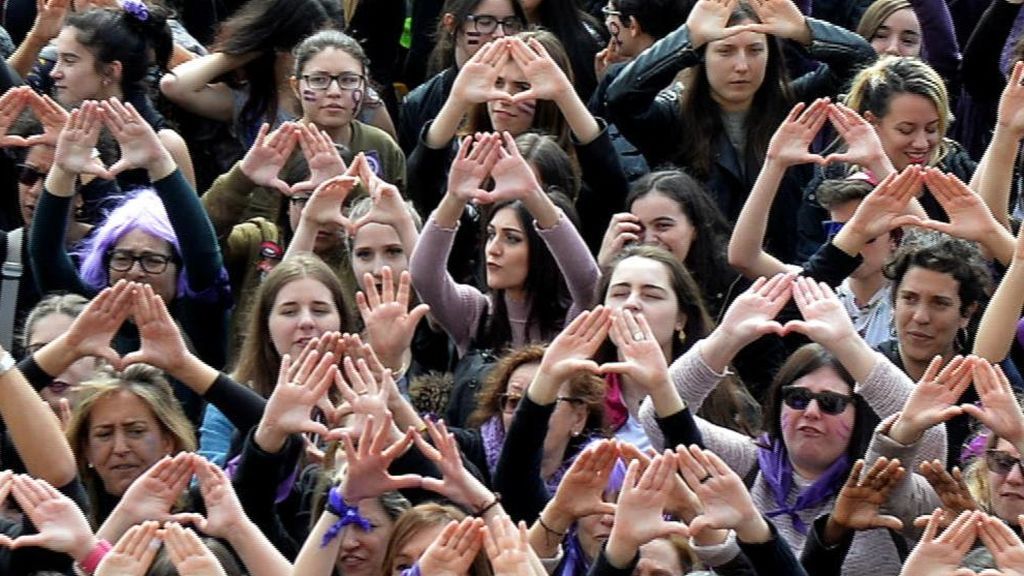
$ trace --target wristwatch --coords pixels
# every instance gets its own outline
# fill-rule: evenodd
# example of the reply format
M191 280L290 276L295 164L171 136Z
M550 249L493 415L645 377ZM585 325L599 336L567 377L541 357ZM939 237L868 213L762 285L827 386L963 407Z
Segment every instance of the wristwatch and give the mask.
M7 351L3 351L3 353L0 357L0 376L4 375L13 368L15 367L16 363L12 355Z

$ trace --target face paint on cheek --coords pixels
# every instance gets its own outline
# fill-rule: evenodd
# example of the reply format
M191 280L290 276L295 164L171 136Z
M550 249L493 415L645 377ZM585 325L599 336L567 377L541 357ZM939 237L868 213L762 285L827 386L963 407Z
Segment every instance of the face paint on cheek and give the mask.
M783 412L780 417L781 428L787 428L791 420L792 416L792 412Z
M480 44L480 38L481 34L477 32L473 31L465 31L466 41L467 46L475 46Z
M517 103L517 108L525 114L534 115L536 108L536 102L532 100L528 100Z
M316 102L317 98L316 92L311 89L303 89L302 94L303 100L307 102Z
M358 109L360 105L361 101L363 97L363 90L356 89L352 91L351 97L354 104L354 108Z

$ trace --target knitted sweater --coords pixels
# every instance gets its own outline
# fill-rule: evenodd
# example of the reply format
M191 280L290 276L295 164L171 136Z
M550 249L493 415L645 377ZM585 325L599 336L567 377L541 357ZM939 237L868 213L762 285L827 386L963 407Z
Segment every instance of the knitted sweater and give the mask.
M483 314L490 313L491 297L472 286L456 283L445 270L457 228L440 228L432 216L425 225L409 263L413 284L422 301L430 305L432 314L456 344L460 358L468 351ZM572 302L565 319L566 324L583 311L589 303L600 274L596 263L575 227L561 214L558 224L548 230L535 228L555 259L568 287ZM505 301L512 332L511 346L516 347L531 341L540 341L553 338L556 334L542 334L536 325L527 328L531 301L516 301L506 296ZM551 295L536 295L543 298Z
M878 353L876 364L867 378L854 389L882 419L902 409L914 385L906 375ZM843 576L899 574L901 564L890 535L886 530L876 529L857 534L843 568ZM708 367L700 355L700 342L670 366L670 379L691 411L696 412L708 394L725 375L716 373ZM741 477L746 477L757 463L758 447L753 439L737 432L714 425L695 416L706 447L717 454ZM935 427L926 432L921 442L920 456L907 464L907 469L916 469L918 463L926 459L943 458L946 448L944 427ZM806 537L796 530L787 514L772 518L779 532L799 557ZM657 450L663 447L663 439L656 423L653 403L648 397L641 403L640 420ZM770 489L759 471L749 491L758 510L767 511L777 508ZM801 511L798 516L809 527L816 517L831 511L834 505L834 497L821 505ZM799 493L812 483L795 475L786 503L793 504Z

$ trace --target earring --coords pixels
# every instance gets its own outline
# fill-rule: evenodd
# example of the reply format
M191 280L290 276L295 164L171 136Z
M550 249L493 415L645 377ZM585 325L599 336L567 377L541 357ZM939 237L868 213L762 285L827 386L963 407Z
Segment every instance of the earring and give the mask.
M686 338L686 334L681 327L680 329L679 327L678 338L678 339L681 344L685 344Z
M576 437L580 436L581 432L582 431L576 430L572 430L571 432L571 436L575 438Z
M969 336L967 332L965 327L960 327L957 332L954 342L958 352L964 350L968 347L969 341Z

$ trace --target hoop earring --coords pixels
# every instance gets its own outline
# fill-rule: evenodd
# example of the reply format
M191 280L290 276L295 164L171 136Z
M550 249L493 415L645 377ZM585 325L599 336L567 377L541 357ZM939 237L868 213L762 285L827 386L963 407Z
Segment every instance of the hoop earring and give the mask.
M957 331L954 341L954 346L958 352L966 349L968 345L969 341L969 336L967 332L965 327L960 327Z

